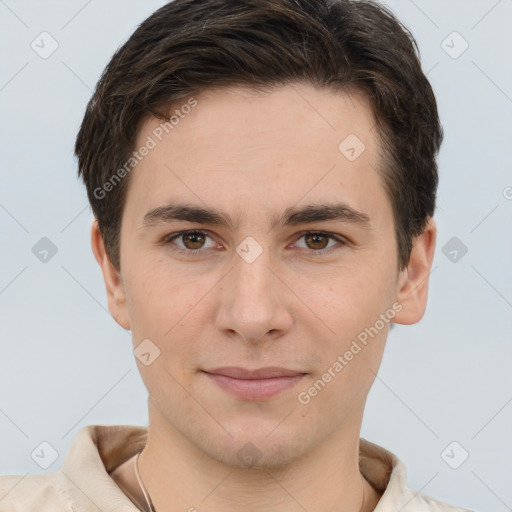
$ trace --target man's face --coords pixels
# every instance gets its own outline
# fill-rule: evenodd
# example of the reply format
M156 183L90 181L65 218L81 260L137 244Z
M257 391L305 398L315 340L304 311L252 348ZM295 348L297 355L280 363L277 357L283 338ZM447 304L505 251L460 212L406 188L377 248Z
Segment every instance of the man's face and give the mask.
M116 318L132 331L135 348L145 340L147 362L160 353L148 366L137 362L150 396L150 428L162 435L183 436L191 445L219 461L238 466L251 459L271 467L286 463L341 436L358 438L364 403L379 366L400 283L392 209L377 169L381 166L371 107L364 97L296 84L262 94L240 88L210 90L195 96L197 104L167 134L157 127L163 121L151 117L142 124L135 148L145 145L149 135L156 144L132 172L121 229L121 276L126 296L125 310ZM174 219L177 209L161 210L176 205L217 211L227 223ZM252 370L279 367L296 375L269 379L240 379L224 367ZM339 214L325 219L326 204Z

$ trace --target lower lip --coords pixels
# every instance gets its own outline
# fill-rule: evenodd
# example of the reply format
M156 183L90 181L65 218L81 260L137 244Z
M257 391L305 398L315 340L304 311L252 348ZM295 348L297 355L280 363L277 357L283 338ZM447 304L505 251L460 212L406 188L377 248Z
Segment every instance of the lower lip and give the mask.
M277 377L261 379L239 379L217 374L206 373L206 375L216 382L223 390L227 391L241 399L248 400L263 400L274 396L282 392L295 386L305 375L301 374L295 376Z

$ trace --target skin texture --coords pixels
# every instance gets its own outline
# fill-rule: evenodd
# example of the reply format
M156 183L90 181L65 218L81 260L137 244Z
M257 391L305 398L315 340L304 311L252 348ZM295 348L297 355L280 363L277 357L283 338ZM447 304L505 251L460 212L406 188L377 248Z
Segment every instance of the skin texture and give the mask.
M416 239L408 268L399 273L392 210L379 173L379 141L370 105L363 95L315 88L302 83L277 88L265 94L240 87L210 89L194 96L198 105L165 136L133 170L122 221L120 274L110 264L96 222L92 228L92 248L104 275L110 312L119 324L132 332L134 349L146 338L156 345L161 353L148 367L136 360L149 394L148 442L140 457L140 473L157 510L260 511L359 511L363 500L363 484L358 466L359 435L367 395L380 364L390 323L386 324L307 405L298 401L299 393L311 387L351 346L356 337L398 303L401 308L392 321L409 325L422 319L426 305L429 273L435 246L435 224L431 218L423 234ZM222 366L237 366L251 369L278 366L306 373L297 385L265 400L242 400L223 390L203 372ZM271 221L291 207L342 202L370 217L367 225L337 220L273 227ZM145 226L142 219L149 210L177 202L218 209L232 217L232 228L179 220ZM337 147L351 133L365 143L365 150L352 162ZM251 264L244 260L235 250L250 235L263 251ZM141 146L162 121L149 117L141 124L136 147ZM167 235L193 229L205 231L206 238L193 241L181 238L164 242ZM380 496L365 482L365 510L373 510ZM333 238L310 239L303 231L322 231L345 238L346 245ZM254 465L246 468L238 453L245 447L254 455ZM203 251L194 256L178 252L179 248Z

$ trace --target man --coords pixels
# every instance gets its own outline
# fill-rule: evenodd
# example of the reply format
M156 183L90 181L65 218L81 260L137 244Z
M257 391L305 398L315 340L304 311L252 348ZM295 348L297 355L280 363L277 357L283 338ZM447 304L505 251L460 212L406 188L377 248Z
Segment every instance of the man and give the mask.
M154 12L116 53L106 69L87 108L76 144L79 167L96 219L92 228L92 248L104 276L110 312L119 324L132 332L135 356L148 393L149 427L90 425L79 430L59 472L0 479L1 512L58 510L250 511L463 511L408 489L403 465L392 453L359 437L366 399L376 376L391 323L414 324L423 317L436 238L434 215L437 182L436 157L442 138L433 91L421 70L412 37L386 9L370 2L310 0L175 1Z

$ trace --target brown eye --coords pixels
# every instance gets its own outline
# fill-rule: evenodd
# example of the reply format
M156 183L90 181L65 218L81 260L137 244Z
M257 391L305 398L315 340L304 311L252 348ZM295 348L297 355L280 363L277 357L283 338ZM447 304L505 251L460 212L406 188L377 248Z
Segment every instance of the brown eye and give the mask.
M323 249L328 245L329 241L329 237L322 234L314 233L304 235L305 242L308 248L313 249L319 250Z
M186 248L191 250L198 249L202 248L205 242L206 238L203 233L197 232L188 232L181 235L182 242Z
M347 245L347 240L342 236L326 232L314 231L310 231L308 232L302 232L300 237L296 243L296 247L306 251L308 255L320 256L328 252L340 249Z
M205 255L208 250L219 249L221 248L208 233L198 230L189 230L171 234L167 236L163 239L163 244L170 249L182 254L190 256L197 256L204 253Z

